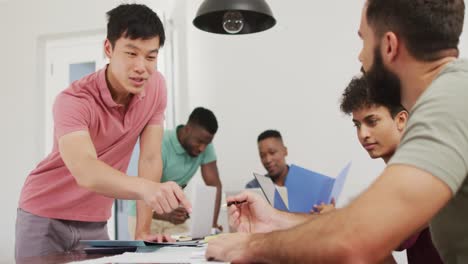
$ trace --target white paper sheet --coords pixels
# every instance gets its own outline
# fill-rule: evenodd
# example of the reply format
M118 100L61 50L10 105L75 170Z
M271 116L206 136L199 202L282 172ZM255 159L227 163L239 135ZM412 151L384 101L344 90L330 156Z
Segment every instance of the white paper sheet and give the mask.
M206 246L204 247L164 247L158 250L153 252L141 253L132 253L128 252L123 254L114 256L82 261L76 262L70 262L73 264L94 264L117 263L158 263L162 264L177 263L214 263L206 261L205 254Z

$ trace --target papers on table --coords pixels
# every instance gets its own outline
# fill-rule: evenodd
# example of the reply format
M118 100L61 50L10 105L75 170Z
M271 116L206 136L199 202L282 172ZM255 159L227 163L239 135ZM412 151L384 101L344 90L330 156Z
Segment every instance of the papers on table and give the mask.
M71 262L74 264L85 264L124 263L158 263L162 264L183 263L214 263L206 261L205 254L206 246L201 247L163 247L153 252L139 253L129 253L129 252L119 255L89 260L78 262Z

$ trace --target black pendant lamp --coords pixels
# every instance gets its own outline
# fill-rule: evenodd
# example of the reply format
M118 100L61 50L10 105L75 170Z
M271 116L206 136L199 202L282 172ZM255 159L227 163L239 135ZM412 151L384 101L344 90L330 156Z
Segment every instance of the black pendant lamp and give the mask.
M227 34L232 35L247 34L259 32L266 30L274 26L276 21L267 3L263 0L204 0L204 1L199 8L193 23L196 27L204 31L220 34Z

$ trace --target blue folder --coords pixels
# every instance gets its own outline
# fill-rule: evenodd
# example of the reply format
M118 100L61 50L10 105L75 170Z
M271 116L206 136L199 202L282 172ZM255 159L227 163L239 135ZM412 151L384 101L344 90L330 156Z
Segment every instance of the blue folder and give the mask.
M288 196L289 212L299 212L308 213L313 209L313 205L319 204L323 202L329 204L333 198L337 201L344 185L351 163L348 163L336 178L333 178L323 174L306 169L296 165L291 165L286 180L285 185L288 191ZM276 193L275 195L275 208L276 206Z
M284 211L290 211L281 196L277 189L275 187L274 202L274 208Z

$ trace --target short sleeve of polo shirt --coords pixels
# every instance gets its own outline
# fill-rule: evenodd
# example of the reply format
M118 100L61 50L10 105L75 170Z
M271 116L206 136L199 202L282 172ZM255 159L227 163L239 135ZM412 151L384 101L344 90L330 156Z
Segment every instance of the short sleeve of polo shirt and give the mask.
M212 143L209 143L207 147L204 152L203 160L202 160L201 164L207 164L211 162L216 161L217 159L214 147Z
M444 182L451 188L453 196L455 195L463 183L468 173L468 110L467 106L468 92L467 82L468 78L468 72L459 70L455 67L448 66L420 97L413 108L406 131L400 145L388 164L399 164L410 165L430 173Z
M87 131L90 123L91 118L91 114L89 104L86 100L72 95L67 93L60 93L56 98L53 106L53 110L54 126L55 137L59 138L64 135L72 132L79 131Z
M152 115L151 119L149 120L148 124L153 125L163 125L165 117L165 115L164 115L167 103L167 94L166 83L164 78L162 74L158 72L156 72L157 76L156 86L158 93L157 91L157 96L155 104L156 104L156 108Z

